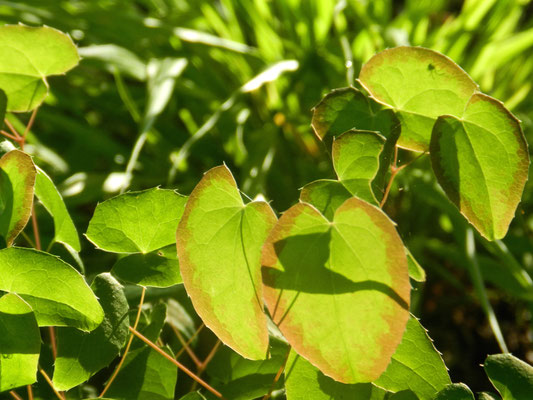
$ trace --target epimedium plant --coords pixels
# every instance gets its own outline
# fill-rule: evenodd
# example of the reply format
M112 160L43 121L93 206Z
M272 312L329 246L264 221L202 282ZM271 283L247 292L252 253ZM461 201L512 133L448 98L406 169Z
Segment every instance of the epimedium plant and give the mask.
M279 216L266 200L243 197L230 170L224 164L207 171L189 196L158 187L138 192L127 192L98 204L85 235L99 250L122 255L109 271L93 277L85 276L78 232L53 181L24 150L27 133L48 90L47 76L65 73L80 61L75 46L67 35L48 27L34 28L19 25L0 27L0 38L4 44L0 76L2 121L6 112L32 112L25 131L20 133L7 121L2 134L11 140L2 143L0 233L4 241L0 264L0 390L21 399L19 387L27 386L28 398L32 398L38 370L58 398L173 399L179 370L196 382L184 399L220 398L233 399L277 398L298 399L475 399L465 384L452 384L445 365L423 326L410 311L411 282L425 280L425 272L403 243L391 218L383 211L396 175L419 157L429 156L436 178L449 199L482 236L492 241L504 237L522 196L529 165L527 145L518 120L497 100L480 92L476 83L448 57L421 47L397 47L375 55L362 67L357 87L337 89L328 94L313 110L312 128L329 151L337 178L316 180L301 188L300 201ZM147 287L164 288L183 284L198 316L219 340L202 362L191 348L196 334L179 323L171 323L170 313L181 309L175 301L156 304L143 316ZM526 399L533 391L533 367L504 351L488 357L483 367L502 399ZM76 268L41 248L33 198L37 198L54 220L54 242L62 243L76 262ZM107 380L101 391L85 394L78 390L103 369ZM179 352L163 341L161 333L167 321L183 344ZM121 282L141 287L139 305L130 309ZM31 217L35 248L15 246ZM53 366L42 367L48 346L52 349ZM399 150L409 152L410 161L399 166ZM179 361L185 351L197 371ZM48 327L46 345L42 344L40 327ZM149 106L146 118L153 124L154 114ZM497 394L482 393L479 398L499 398Z

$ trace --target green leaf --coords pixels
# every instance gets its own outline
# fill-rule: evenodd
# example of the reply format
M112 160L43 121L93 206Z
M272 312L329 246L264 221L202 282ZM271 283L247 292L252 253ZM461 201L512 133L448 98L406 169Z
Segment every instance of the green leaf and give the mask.
M35 194L53 218L54 224L54 241L62 243L79 252L81 248L77 230L69 214L62 197L49 176L41 169L37 166L37 173L35 183Z
M33 203L34 188L36 173L36 168L30 156L22 151L16 150L12 150L3 156L0 160L0 235L4 237L8 246L10 246L19 233L24 229L30 217Z
M417 151L428 151L432 128L436 119L442 115L452 115L460 117L469 99L478 89L477 84L470 78L466 72L446 56L432 50L418 47L399 47L390 49L377 54L366 63L361 70L359 80L366 90L377 100L392 108L401 122L401 135L398 141L398 146Z
M148 253L168 245L175 243L175 232L184 209L187 198L172 190L154 188L143 191L126 193L110 199L98 205L88 227L87 238L102 250L119 253Z
M211 378L212 384L225 398L235 400L250 400L266 395L272 387L273 382L276 375L284 363L286 358L288 349L287 344L278 340L271 338L269 353L269 358L265 360L249 360L244 358L225 346L219 349L213 359L209 364L207 372ZM281 378L273 390L280 389L283 385L283 381Z
M414 257L408 248L406 247L407 256L408 264L408 269L410 278L418 282L424 282L426 279L426 275L425 271Z
M318 138L329 143L336 137L351 129L377 131L387 138L391 138L394 143L399 135L400 122L391 110L385 108L353 87L346 88L336 89L325 96L317 106L313 109L312 126L315 133Z
M485 361L484 368L487 375L504 400L525 400L530 399L533 392L533 367L510 354L497 354L495 355L489 355Z
M14 112L24 112L31 111L42 103L48 92L47 76L63 74L78 64L79 58L76 47L68 35L49 27L30 27L22 25L5 25L0 28L0 41L3 45L0 54L0 88L6 93L8 100L7 110Z
M295 352L292 349L285 370L285 384L287 400L298 400L302 399L311 400L373 400L384 399L386 392L370 383L346 384L337 382L321 373L319 370Z
M466 385L462 383L451 384L446 387L438 393L434 400L474 400L474 396L470 389Z
M113 267L111 273L118 278L126 282L143 286L160 287L168 287L182 282L180 273L178 260L166 258L159 253L137 254L129 255L118 260Z
M439 117L434 128L430 146L432 166L438 181L449 198L480 233L489 240L501 239L505 236L523 192L528 173L529 159L527 144L517 119L498 101L484 94L475 94L470 100L461 118L450 116Z
M391 395L387 397L387 400L419 400L419 397L411 391L410 390L406 390L404 391L398 392Z
M118 400L142 400L146 399L155 400L173 400L177 376L177 369L175 365L171 363L154 350L148 347L144 347L130 352L115 380L108 390L107 395L111 398Z
M54 387L59 390L68 390L84 382L97 372L108 365L118 354L120 350L124 345L129 333L129 322L128 313L129 307L122 287L108 272L96 276L91 286L95 294L99 298L104 310L104 320L96 329L89 333L72 328L60 328L56 329L57 345L57 355L53 378Z
M103 321L104 313L94 294L80 274L74 268L57 257L50 254L32 249L12 247L0 250L0 290L16 293L26 301L32 308L36 316L39 326L70 326L87 331L93 330Z
M390 391L395 392L409 389L417 395L420 400L432 400L435 394L451 383L446 367L440 355L434 346L426 331L416 318L412 316L407 323L407 327L400 344L397 348L387 369L374 383L378 386Z
M16 387L33 384L36 380L37 370L41 344L41 339L37 322L30 306L16 294L7 294L0 298L0 392L6 391Z
M263 248L262 264L263 268L264 297L273 320L295 350L328 376L343 383L371 382L378 378L385 370L402 337L409 315L410 287L405 250L391 220L379 209L353 196L336 210L332 222L328 221L317 209L306 203L297 204L285 212L271 232Z
M208 171L191 194L177 231L177 250L182 277L187 291L197 312L208 327L227 345L246 358L255 359L265 359L268 342L267 321L263 309L260 265L261 249L263 243L276 220L276 216L268 204L264 202L253 202L244 204L234 179L226 166L219 166Z
M314 206L329 220L333 219L334 213L345 201L353 196L344 186L341 182L333 180L328 180L324 179L320 180L314 181L304 186L301 191L299 200L304 203L308 203Z
M383 195L385 180L391 161L391 157L394 146L394 140L386 141L385 137L376 132L371 131L349 130L333 140L332 151L333 164L339 181L323 180L310 183L303 188L300 198L303 201L313 203L317 201L325 211L326 216L331 215L338 206L347 198L355 196L378 206Z
M167 311L167 307L166 303L158 303L153 307L144 324L140 324L138 331L149 340L153 342L156 342L160 335L164 326L166 319ZM144 346L144 342L135 336L131 348L133 349L138 348Z
M318 209L328 220L332 220L335 212L344 202L353 196L340 181L328 180L324 179L315 181L308 184L303 187L300 193L300 202L309 203ZM409 249L405 248L407 256L409 276L416 281L420 282L425 281L426 277L425 271L411 254Z
M394 143L386 143L386 139L376 132L352 130L344 133L333 142L332 150L333 164L339 180L351 194L377 206L383 195L385 177L391 162L392 151L394 147Z

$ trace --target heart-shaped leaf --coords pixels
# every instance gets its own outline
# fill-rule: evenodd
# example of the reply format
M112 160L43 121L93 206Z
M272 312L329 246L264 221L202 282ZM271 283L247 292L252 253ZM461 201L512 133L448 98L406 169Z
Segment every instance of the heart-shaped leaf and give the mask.
M533 393L533 367L510 354L497 354L495 355L489 355L485 361L484 366L485 371L491 382L498 391L504 400L515 400L528 399Z
M148 253L168 245L175 243L175 232L184 209L187 198L172 190L154 188L139 192L131 192L120 195L98 204L91 220L86 234L88 239L102 250L119 253Z
M388 49L375 55L362 68L358 80L375 99L387 105L393 109L401 122L401 135L398 141L398 146L417 151L428 151L433 124L438 117L445 114L461 116L468 101L478 88L477 84L470 78L466 72L446 56L432 50L419 47L399 47Z
M219 166L207 172L191 194L177 231L177 250L181 273L186 289L197 312L208 327L227 345L246 358L255 359L265 359L268 342L267 321L263 309L260 262L261 247L276 219L275 214L267 203L254 201L245 205L242 199L233 176L226 166Z
M432 166L438 181L451 201L458 207L460 211L484 237L490 240L500 239L505 236L521 197L528 176L529 160L527 144L517 119L498 101L486 95L480 93L473 95L461 117L447 116L439 117L433 130L430 147Z
M34 191L34 187L36 176L36 168L30 156L22 151L16 150L12 150L3 156L0 160L0 233L5 239L8 246L12 244L14 240L27 224L32 210Z
M124 345L129 333L129 322L128 313L129 307L122 287L109 273L104 273L95 277L91 287L103 306L105 316L101 324L91 332L82 332L76 329L65 327L57 329L57 355L53 378L54 387L59 390L68 390L84 382L97 372L108 365L118 354Z
M36 377L41 344L41 339L37 322L30 306L16 294L6 294L0 298L0 392L24 385L30 385L36 381Z
M385 371L402 337L408 318L410 288L405 250L393 224L381 210L353 196L337 209L331 223L317 209L306 203L297 204L284 213L270 234L263 248L262 264L265 300L273 320L296 351L327 375L343 383L372 382Z
M74 268L57 257L41 251L25 248L10 247L0 251L0 290L17 294L29 304L34 312L39 326L70 326L87 331L95 329L103 321L104 313L96 297L83 278Z
M41 104L48 92L47 76L63 74L78 64L79 58L76 47L68 35L49 27L32 27L21 25L6 25L0 28L0 41L3 45L0 50L0 88L6 93L8 100L7 110L14 112L25 112L30 111Z

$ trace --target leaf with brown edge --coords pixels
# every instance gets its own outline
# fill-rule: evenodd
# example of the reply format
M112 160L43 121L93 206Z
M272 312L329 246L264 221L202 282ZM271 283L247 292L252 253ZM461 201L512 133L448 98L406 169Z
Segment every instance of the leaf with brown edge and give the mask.
M432 166L438 181L451 201L455 204L463 215L483 236L489 240L501 239L505 236L520 200L528 176L529 158L527 143L521 129L519 121L496 99L477 92L470 100L461 118L447 115L439 117L433 129L430 148Z
M223 342L245 358L254 359L264 359L267 354L268 338L267 321L263 308L260 263L261 247L269 232L276 222L276 216L268 204L264 202L252 202L245 205L232 175L228 168L224 165L209 170L191 193L177 231L177 250L181 274L186 290L192 301L194 307L204 322Z
M392 108L401 122L401 135L398 141L400 147L416 151L428 151L429 144L433 125L438 117L445 114L460 116L469 99L479 88L469 75L449 58L444 55L429 49L418 47L396 47L379 53L372 57L362 68L358 80L374 99Z
M347 87L334 90L327 94L313 110L312 122L311 124L316 136L321 140L329 144L333 139L347 131L352 129L377 131L387 138L393 138L394 143L399 133L400 122L394 114L392 110L385 108L371 98L366 96L354 87Z
M0 159L0 235L5 238L7 246L11 246L14 240L27 224L32 210L36 172L36 168L30 156L19 150L12 150Z
M273 319L295 351L328 376L343 383L372 382L384 372L402 338L409 315L410 288L405 250L392 222L379 208L354 197L345 201L335 212L331 223L317 209L307 203L299 203L284 213L271 232L263 248L262 262L265 301Z

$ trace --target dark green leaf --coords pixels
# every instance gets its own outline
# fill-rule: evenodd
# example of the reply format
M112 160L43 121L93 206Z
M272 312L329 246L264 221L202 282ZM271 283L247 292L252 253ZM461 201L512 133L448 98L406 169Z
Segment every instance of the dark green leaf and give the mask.
M113 267L111 273L118 278L126 282L142 286L161 287L168 287L182 282L179 269L179 262L175 259L169 259L157 253L139 254L135 254L129 255L118 260Z
M485 361L484 368L489 378L504 400L526 400L530 399L533 392L533 367L510 354L497 354L495 355L489 355Z
M72 328L57 328L57 355L53 378L54 386L59 390L67 390L84 382L101 369L108 365L118 354L127 339L129 331L128 304L121 286L108 272L95 277L91 287L103 306L105 316L100 326L90 333L83 332Z

